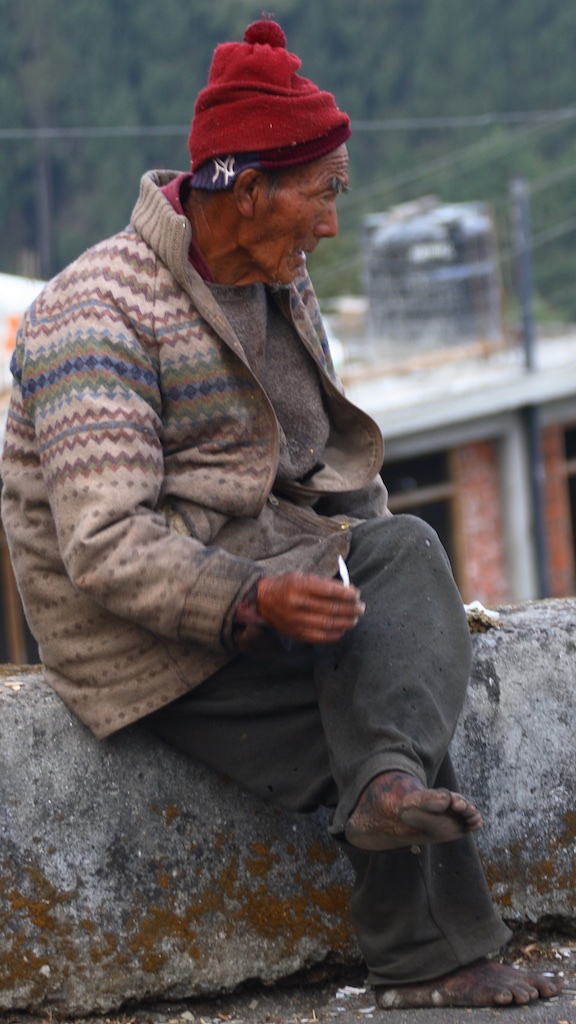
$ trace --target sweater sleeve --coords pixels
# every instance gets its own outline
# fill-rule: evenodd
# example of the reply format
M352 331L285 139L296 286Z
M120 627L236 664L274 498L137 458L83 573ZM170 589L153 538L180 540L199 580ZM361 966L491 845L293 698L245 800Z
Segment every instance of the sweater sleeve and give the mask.
M90 289L89 312L85 311L78 288L63 300L54 289L39 299L26 318L14 358L13 369L25 416L33 430L64 569L75 587L110 612L166 638L192 640L214 648L222 647L222 630L236 604L260 574L255 564L172 531L158 507L164 476L162 395L154 346L142 344L138 332L147 329L101 290Z

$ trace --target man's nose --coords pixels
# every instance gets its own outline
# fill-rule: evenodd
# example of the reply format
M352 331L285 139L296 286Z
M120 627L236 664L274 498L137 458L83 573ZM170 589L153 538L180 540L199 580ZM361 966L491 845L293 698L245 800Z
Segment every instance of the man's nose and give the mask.
M317 238L328 238L335 237L338 232L338 220L336 207L334 203L325 211L316 226L315 233Z

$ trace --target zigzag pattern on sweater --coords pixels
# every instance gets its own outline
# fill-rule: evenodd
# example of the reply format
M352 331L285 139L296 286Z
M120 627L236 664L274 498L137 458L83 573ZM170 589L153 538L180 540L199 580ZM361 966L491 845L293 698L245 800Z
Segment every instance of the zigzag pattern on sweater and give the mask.
M59 431L56 437L51 432L46 439L39 437L39 450L43 458L44 464L48 465L53 461L61 457L63 453L89 449L94 445L99 446L104 445L108 442L115 444L123 444L125 451L133 450L133 446L138 443L138 432L134 429L126 429L113 424L99 427L91 426L87 428L90 432L83 435L76 432L66 435Z
M25 397L29 398L65 379L68 388L83 389L82 373L91 378L90 390L95 393L111 384L100 371L137 385L142 383L158 388L159 365L162 359L163 401L175 405L236 391L243 393L254 384L237 361L232 362L225 351L206 345L206 324L185 293L162 265L150 257L150 250L132 230L128 230L88 251L58 277L38 298L27 318L27 352L34 351L37 363L30 357L24 386ZM22 378L16 357L13 368L16 379ZM146 402L153 402L151 393L141 393ZM125 272L127 265L138 274ZM222 376L222 363L226 364L226 373Z
M155 253L143 243L132 227L128 227L114 235L101 241L86 251L67 267L56 280L60 286L70 284L73 288L77 288L77 283L92 277L108 281L117 282L124 276L131 279L131 287L138 291L150 290L155 278L157 266L157 259ZM149 286L143 288L147 281Z
M159 415L168 413L173 426L193 421L203 426L208 422L220 424L230 418L229 401L233 395L246 395L254 388L249 374L226 375L221 373L221 360L195 360L192 374L190 366L167 366L161 382L149 365L140 365L119 355L96 353L93 340L76 337L61 348L56 346L34 358L27 358L26 379L22 381L22 393L25 401L32 400L40 418L57 409L70 407L77 401L94 403L103 402L116 404L120 399L129 400L134 393ZM101 339L101 347L107 347L108 339ZM21 376L20 370L14 376Z
M8 463L13 463L22 468L30 466L38 466L39 460L35 442L35 431L31 422L24 412L21 404L18 399L18 392L14 389L8 414L3 455L3 462Z
M133 385L141 383L152 385L156 382L156 375L149 370L122 359L108 355L97 355L92 352L84 356L78 355L73 358L42 360L44 369L41 364L33 375L28 372L26 380L21 383L24 398L40 398L43 392L48 396L53 388L53 393L65 386L68 390L88 391L93 394L106 389L106 384L112 378L117 384L119 379Z
M128 452L118 451L114 454L109 449L102 449L98 456L91 456L85 459L79 458L77 452L73 461L61 460L53 467L53 473L48 462L43 463L47 470L45 477L49 487L53 484L58 487L68 480L79 478L92 478L95 474L101 477L111 471L115 473L119 471L140 474L144 477L151 474L156 477L162 466L162 457L148 455L144 452L136 452L132 450Z
M59 421L50 427L50 436L55 440L72 436L78 437L83 433L114 428L121 432L129 429L144 433L149 432L150 426L148 417L144 415L139 416L136 410L126 410L118 407L114 407L114 417L112 418L108 409L104 407L100 409L76 410L70 415L63 415ZM42 447L44 434L42 421L40 418L37 427L37 436Z
M20 424L13 423L12 439L24 437L28 414L35 419L38 446L48 487L52 490L72 479L139 480L150 487L165 474L172 480L185 478L194 464L196 487L201 486L204 475L233 466L237 481L245 480L253 494L270 470L263 457L262 438L256 430L251 398L255 381L245 366L212 334L182 289L175 285L164 267L157 268L150 259L130 259L131 264L145 270L146 284L116 265L130 254L113 240L111 245L103 243L87 253L48 286L30 310L13 358L13 375L21 383L23 404ZM17 458L9 443L5 457ZM142 241L131 236L130 243L142 248ZM171 298L159 304L158 291Z

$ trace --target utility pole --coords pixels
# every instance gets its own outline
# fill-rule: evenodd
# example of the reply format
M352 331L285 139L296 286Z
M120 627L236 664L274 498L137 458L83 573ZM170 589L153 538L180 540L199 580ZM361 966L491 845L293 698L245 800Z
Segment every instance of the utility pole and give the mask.
M37 236L38 275L42 280L47 280L53 275L52 258L52 236L50 164L46 139L39 138L37 142L36 167L36 214Z
M520 307L525 368L529 374L536 369L534 303L532 267L529 190L528 183L523 179L514 179L511 184L511 192L518 295ZM545 477L544 463L541 449L539 411L537 406L529 405L520 410L524 427L529 458L533 526L539 590L539 598L550 597L548 549L545 518L543 489Z

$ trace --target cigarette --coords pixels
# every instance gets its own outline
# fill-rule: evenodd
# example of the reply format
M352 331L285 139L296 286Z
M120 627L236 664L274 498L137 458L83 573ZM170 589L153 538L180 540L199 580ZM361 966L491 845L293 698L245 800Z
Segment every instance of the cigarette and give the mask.
M345 587L350 586L350 578L348 570L345 562L342 556L338 555L338 561L339 573L341 577L343 583Z

